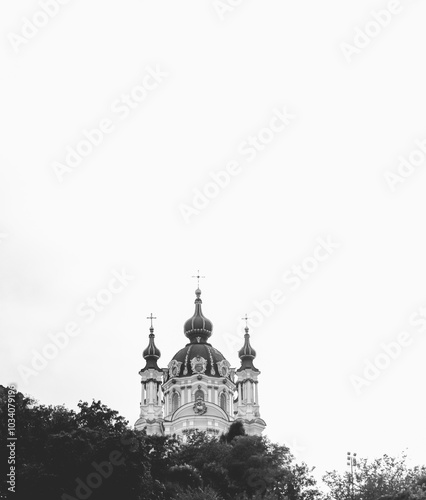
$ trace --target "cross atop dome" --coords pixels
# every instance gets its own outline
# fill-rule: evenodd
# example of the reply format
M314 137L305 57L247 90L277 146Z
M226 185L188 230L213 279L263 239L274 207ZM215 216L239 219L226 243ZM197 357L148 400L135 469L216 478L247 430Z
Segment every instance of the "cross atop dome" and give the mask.
M245 330L247 334L249 329L248 326L248 320L250 319L247 314L246 312L245 316L246 317L240 318L246 322Z
M154 328L153 327L153 320L158 318L156 317L154 317L152 313L151 313L149 317L145 318L148 319L152 320L151 321L150 331L151 330L152 332Z
M198 274L194 276L191 277L193 278L197 278L197 287L199 290L200 278L205 278L205 276L201 276L200 274L200 270L197 271Z

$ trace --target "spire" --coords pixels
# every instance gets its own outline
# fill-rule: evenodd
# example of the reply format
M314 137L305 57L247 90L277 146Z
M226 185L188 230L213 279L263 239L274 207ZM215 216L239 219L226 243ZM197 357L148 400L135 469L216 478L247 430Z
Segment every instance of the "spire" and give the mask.
M150 332L149 337L149 342L147 348L143 352L143 356L146 361L146 365L142 371L149 369L153 369L160 370L157 364L157 360L159 359L161 355L160 350L156 347L154 339L155 339L153 323L153 319L157 319L151 313L150 317L146 318L151 320Z
M201 306L202 302L201 298L201 291L198 287L195 292L196 296L195 303L195 308L194 315L184 323L184 334L190 339L191 343L205 343L212 333L213 326L211 321L209 320L203 315Z
M248 319L247 315L243 318L246 322L245 332L244 339L244 343L243 347L239 350L238 355L241 360L241 367L237 370L240 371L246 369L252 369L258 371L253 364L253 360L256 356L256 352L251 346L250 342L250 338L248 324Z

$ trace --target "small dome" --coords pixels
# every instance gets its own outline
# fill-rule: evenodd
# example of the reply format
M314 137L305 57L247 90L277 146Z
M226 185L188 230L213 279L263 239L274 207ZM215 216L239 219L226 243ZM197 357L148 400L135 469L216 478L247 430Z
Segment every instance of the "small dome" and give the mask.
M153 333L152 332L149 336L149 343L147 347L143 352L143 356L146 360L149 357L156 358L156 359L160 358L161 354L160 350L157 348L154 341L154 337L155 337Z
M202 301L200 297L201 295L201 291L198 287L195 293L196 293L195 306L195 311L193 316L185 322L184 327L184 334L190 339L191 343L195 343L206 342L209 337L211 336L213 328L212 322L203 315L201 307Z
M149 342L147 348L143 352L143 357L146 361L146 365L142 371L152 368L160 370L157 364L157 360L159 359L161 355L160 350L156 346L154 340L155 336L153 332L153 328L150 328Z
M241 367L236 371L240 371L249 368L257 371L253 364L253 360L256 356L256 351L252 347L250 343L250 337L248 328L246 328L244 338L245 339L243 347L239 350L238 355L241 360Z

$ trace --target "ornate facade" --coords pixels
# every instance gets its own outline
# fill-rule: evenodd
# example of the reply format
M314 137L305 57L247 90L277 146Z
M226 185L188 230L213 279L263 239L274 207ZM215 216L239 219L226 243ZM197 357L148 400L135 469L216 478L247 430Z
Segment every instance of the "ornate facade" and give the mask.
M201 290L197 288L194 315L184 323L184 334L190 341L176 353L166 368L159 368L158 363L160 352L155 343L154 329L151 322L148 347L142 352L146 363L139 373L141 377L141 393L140 416L135 424L135 428L141 430L145 428L148 434L185 435L189 430L198 429L214 434L226 432L230 424L236 420L242 420L247 434L261 434L267 424L260 418L258 392L258 377L260 372L253 364L256 353L250 344L249 328L245 329L244 344L238 353L242 365L237 369L233 368L220 352L209 343L213 328L212 322L205 317L202 312Z

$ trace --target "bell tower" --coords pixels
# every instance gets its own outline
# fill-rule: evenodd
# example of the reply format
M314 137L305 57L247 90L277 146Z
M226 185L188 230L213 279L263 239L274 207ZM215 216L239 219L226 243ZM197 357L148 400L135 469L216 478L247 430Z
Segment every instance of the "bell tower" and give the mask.
M237 380L237 384L238 397L236 403L236 420L241 420L248 435L260 435L266 426L265 421L260 418L258 391L258 378L260 371L253 365L253 361L256 356L256 351L250 346L250 340L249 329L247 325L248 316L245 316L246 323L244 339L244 344L238 353L242 365L236 370Z
M143 356L146 361L146 366L138 372L141 377L141 393L140 416L134 426L138 430L146 429L148 435L155 434L163 434L163 412L161 386L163 379L163 371L158 367L157 362L161 354L154 341L155 338L152 320L156 319L151 312L151 316L147 318L151 320L149 339L148 347L143 352Z

